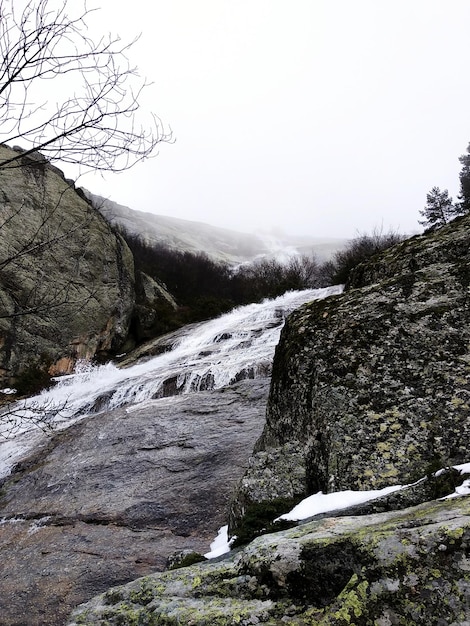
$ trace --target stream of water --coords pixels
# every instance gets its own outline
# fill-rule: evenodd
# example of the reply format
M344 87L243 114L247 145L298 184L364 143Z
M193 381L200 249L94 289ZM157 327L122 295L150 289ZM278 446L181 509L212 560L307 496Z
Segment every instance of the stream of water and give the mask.
M100 366L79 363L75 374L61 378L54 387L24 402L15 408L14 429L10 420L0 419L0 476L9 472L14 462L34 446L40 435L31 418L39 414L58 428L64 428L85 415L173 395L220 388L242 379L269 376L273 356L286 316L304 303L340 293L343 288L337 286L321 289L289 292L278 298L238 308L216 319L201 324L177 340L169 351L126 368L119 368L111 363Z

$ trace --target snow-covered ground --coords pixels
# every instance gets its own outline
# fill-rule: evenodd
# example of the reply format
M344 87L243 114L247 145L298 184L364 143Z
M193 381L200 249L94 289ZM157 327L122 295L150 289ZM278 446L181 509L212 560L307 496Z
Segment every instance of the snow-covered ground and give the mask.
M355 491L349 490L324 494L321 491L304 499L289 512L281 516L275 520L298 521L323 513L343 509L366 502L389 494L404 488L399 485L395 485L378 490L362 491Z
M468 479L463 481L461 485L457 487L453 493L441 499L441 500L450 499L463 496L470 495L470 480ZM452 466L462 474L470 474L470 463L467 463L454 466ZM442 469L435 473L436 476L438 476L446 470Z
M219 529L218 535L210 545L210 551L204 555L208 559L212 559L222 555L230 551L231 544L233 540L229 540L228 533L228 524Z

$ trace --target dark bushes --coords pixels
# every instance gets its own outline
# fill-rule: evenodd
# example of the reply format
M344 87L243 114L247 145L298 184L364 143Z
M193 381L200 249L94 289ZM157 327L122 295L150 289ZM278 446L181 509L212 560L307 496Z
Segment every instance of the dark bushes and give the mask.
M51 364L51 360L46 357L41 357L38 361L31 363L19 373L15 380L15 385L17 396L33 395L39 393L44 389L49 388L53 383L51 376L48 370Z
M138 237L122 232L134 256L136 274L140 271L165 284L168 290L174 297L180 306L200 309L200 305L196 306L196 302L202 298L214 298L218 301L230 300L229 292L227 288L230 281L230 271L228 266L214 261L202 252L196 254L174 250L160 244L148 244ZM220 308L231 308L233 302L226 302L225 305L220 304Z
M273 521L279 516L290 510L298 503L298 499L290 498L278 498L271 501L255 502L249 504L245 513L242 519L237 527L233 529L233 534L235 538L232 545L235 547L245 545L260 535L279 531L296 525L296 523L291 521L283 520Z
M344 284L348 282L349 275L352 269L362 262L376 254L406 239L407 237L396 232L392 231L383 234L381 230L376 229L370 234L361 234L350 241L346 247L335 254L332 260L324 264L322 268L322 275L321 280L327 284Z
M273 259L263 259L259 261L241 266L232 276L231 281L234 296L240 304L258 301L264 298L273 298L291 290L296 290L319 287L319 267L315 258L306 256L293 256L285 264Z
M122 232L134 256L136 273L143 272L158 281L163 282L179 304L179 310L174 314L178 325L211 318L228 311L235 306L246 304L281 295L287 291L319 286L318 275L318 264L314 258L306 257L292 257L286 264L272 259L264 259L232 269L226 264L217 262L203 253L193 253L174 250L162 245L149 245L140 238ZM167 326L173 325L167 318Z
M140 341L167 332L185 324L215 317L237 306L260 301L265 298L274 298L288 291L346 283L350 272L356 265L380 251L402 241L405 237L394 232L384 233L376 230L371 235L363 234L355 238L342 250L336 253L332 260L320 265L314 257L294 256L284 263L273 259L266 258L234 268L210 258L205 254L174 250L162 244L148 244L140 238L121 231L133 253L137 277L141 271L165 285L179 305L176 311L165 303L155 304L152 324L144 331L139 331L138 322L134 322L135 340ZM148 306L141 295L136 305Z

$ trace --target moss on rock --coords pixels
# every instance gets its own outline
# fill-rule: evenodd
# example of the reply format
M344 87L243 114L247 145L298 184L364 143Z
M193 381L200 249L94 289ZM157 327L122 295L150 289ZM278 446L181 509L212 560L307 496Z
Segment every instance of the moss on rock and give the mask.
M301 625L311 624L368 626L393 624L404 625L422 623L433 625L459 623L470 617L470 497L447 501L428 503L399 512L392 512L363 517L329 518L257 538L243 550L217 563L209 563L147 577L98 596L75 611L68 625L132 626L191 624L195 626L214 624L225 626L238 624Z

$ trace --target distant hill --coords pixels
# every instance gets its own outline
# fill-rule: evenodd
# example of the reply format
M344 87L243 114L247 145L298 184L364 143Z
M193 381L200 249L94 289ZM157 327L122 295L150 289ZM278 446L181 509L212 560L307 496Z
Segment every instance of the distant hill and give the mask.
M323 262L346 243L344 239L286 236L278 237L267 234L249 234L209 225L209 224L134 210L82 189L84 193L109 222L123 227L129 233L142 236L146 242L161 244L173 249L197 253L203 251L214 259L234 264L251 261L258 257L266 256L280 258L298 253L305 254L313 253Z

